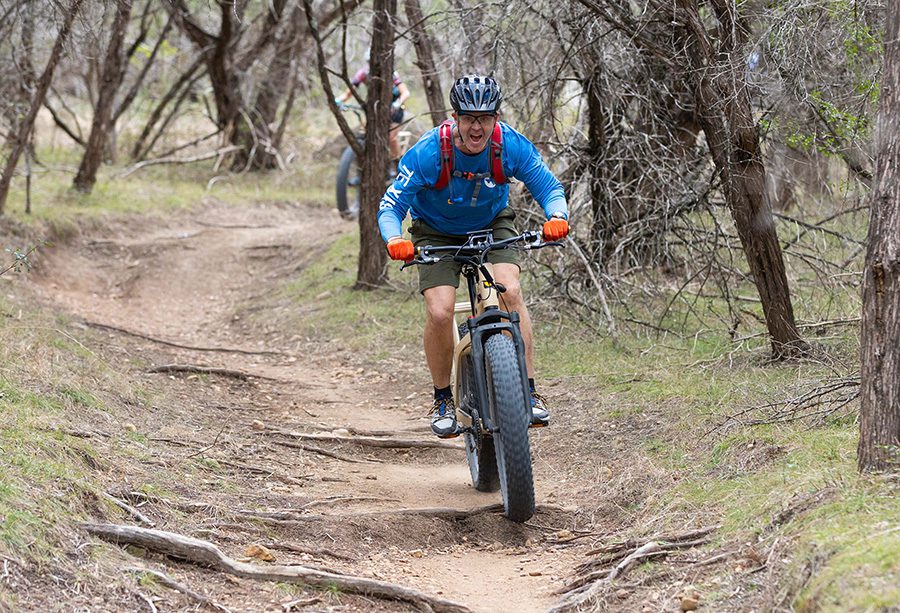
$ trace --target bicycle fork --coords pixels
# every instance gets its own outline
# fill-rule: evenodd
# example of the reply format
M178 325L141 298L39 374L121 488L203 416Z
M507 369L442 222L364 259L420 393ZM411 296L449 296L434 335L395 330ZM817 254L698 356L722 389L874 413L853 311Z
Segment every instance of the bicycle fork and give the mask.
M483 432L491 434L498 432L494 417L489 411L490 406L484 346L488 338L495 334L508 333L514 343L524 400L523 409L530 424L531 418L527 400L530 396L525 358L525 346L519 329L520 319L517 312L509 313L497 310L490 310L478 316L467 320L469 339L463 338L457 342L457 349L454 361L454 370L458 369L458 364L470 353L473 373L475 400L482 422ZM462 431L471 430L473 423L472 416L461 410L457 416ZM458 394L459 387L457 371L453 379ZM499 319L499 321L485 322L484 319Z

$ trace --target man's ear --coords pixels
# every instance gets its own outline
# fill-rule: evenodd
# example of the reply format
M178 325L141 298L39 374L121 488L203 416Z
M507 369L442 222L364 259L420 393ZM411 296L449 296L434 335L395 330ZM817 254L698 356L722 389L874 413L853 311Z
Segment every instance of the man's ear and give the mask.
M451 115L452 119L453 117L454 122L458 122L457 114L458 113L455 112L451 113Z

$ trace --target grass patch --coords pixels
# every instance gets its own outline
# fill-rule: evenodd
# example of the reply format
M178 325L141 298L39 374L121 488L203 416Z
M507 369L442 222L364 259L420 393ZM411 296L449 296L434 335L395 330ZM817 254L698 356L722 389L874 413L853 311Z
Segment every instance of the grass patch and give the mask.
M337 237L325 251L292 282L284 288L284 295L305 307L296 325L303 335L318 340L340 339L348 349L377 353L388 343L395 347L419 345L424 318L424 305L413 284L415 278L415 270L397 274L392 266L391 274L397 277L401 290L387 289L364 291L352 289L356 278L356 259L352 254L358 253L358 233L353 233Z

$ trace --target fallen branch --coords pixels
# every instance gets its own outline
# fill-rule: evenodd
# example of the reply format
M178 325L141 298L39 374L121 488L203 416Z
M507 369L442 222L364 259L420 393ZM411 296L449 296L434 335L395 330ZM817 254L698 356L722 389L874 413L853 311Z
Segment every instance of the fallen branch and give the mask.
M646 540L630 539L588 551L585 555L590 556L607 553L614 553L627 550L631 550L651 541L657 541L667 543L678 543L686 541L695 541L699 538L706 536L718 529L720 525L716 525L697 529L682 533L667 534L655 536Z
M169 364L151 368L146 372L153 373L185 373L210 374L224 376L246 381L252 378L274 381L278 381L277 379L261 375L235 370L218 367L210 367L186 364Z
M109 542L121 545L131 544L240 577L257 580L297 583L387 599L403 601L438 612L459 613L469 613L470 609L460 604L429 595L414 589L369 578L318 571L300 566L260 566L239 562L225 555L218 547L206 541L159 530L108 524L82 524L83 528L91 534Z
M228 154L242 149L243 147L236 145L232 145L210 152L188 157L180 157L170 156L141 161L117 174L117 178L123 178L143 168L154 165L167 164L186 164L214 158L220 158Z
M596 587L597 583L608 584L626 574L638 560L650 557L662 557L680 549L686 549L707 543L709 534L716 530L719 526L712 526L686 532L658 536L648 540L639 540L631 539L591 550L586 555L591 556L600 554L597 558L581 564L576 568L577 578L554 593L559 594L569 594L568 604L560 603L558 611L563 611L582 603L600 588ZM611 569L608 565L616 563Z
M125 568L126 571L137 574L148 574L152 576L164 586L183 594L200 603L211 606L222 611L229 611L228 609L216 603L209 598L192 590L186 586L176 581L163 572L148 568L134 567Z
M278 434L302 440L306 440L347 443L368 446L386 448L433 448L462 450L464 446L440 440L414 439L385 438L365 436L341 436L330 434L321 434L305 433L275 429L269 429L263 432Z

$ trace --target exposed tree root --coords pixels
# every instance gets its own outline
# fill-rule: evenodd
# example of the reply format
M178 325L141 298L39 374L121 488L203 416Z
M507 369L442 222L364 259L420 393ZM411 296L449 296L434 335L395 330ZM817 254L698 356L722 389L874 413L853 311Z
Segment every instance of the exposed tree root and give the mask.
M217 547L209 542L165 531L110 524L81 524L89 533L109 542L117 544L131 544L178 558L196 564L213 568L236 576L257 580L296 583L320 587L335 587L345 592L407 602L430 611L454 613L469 613L470 609L461 604L431 596L417 590L394 584L362 577L323 572L299 566L260 566L239 562L227 556Z
M359 459L344 455L317 447L288 441L275 441L276 444L286 447L300 449L349 463L369 463L380 462L377 460Z
M167 346L194 351L209 352L235 353L247 355L265 355L283 357L292 357L286 354L280 352L266 351L252 351L234 348L216 347L204 347L185 345L164 340L153 337L114 326L85 320L84 325L97 329L116 332L139 338Z
M340 436L332 434L322 434L306 433L276 429L267 429L265 433L273 433L302 440L308 440L345 443L384 448L433 448L463 450L462 445L441 440L388 438L365 436Z
M217 367L210 367L186 364L169 364L151 368L146 372L155 373L185 373L208 374L223 376L245 381L252 378L273 381L279 381L271 377L249 373L243 371Z
M274 542L262 542L261 544L269 549L283 551L293 553L300 553L315 556L325 556L345 561L351 562L355 561L355 558L328 548L315 547L302 545L298 545L290 543Z

